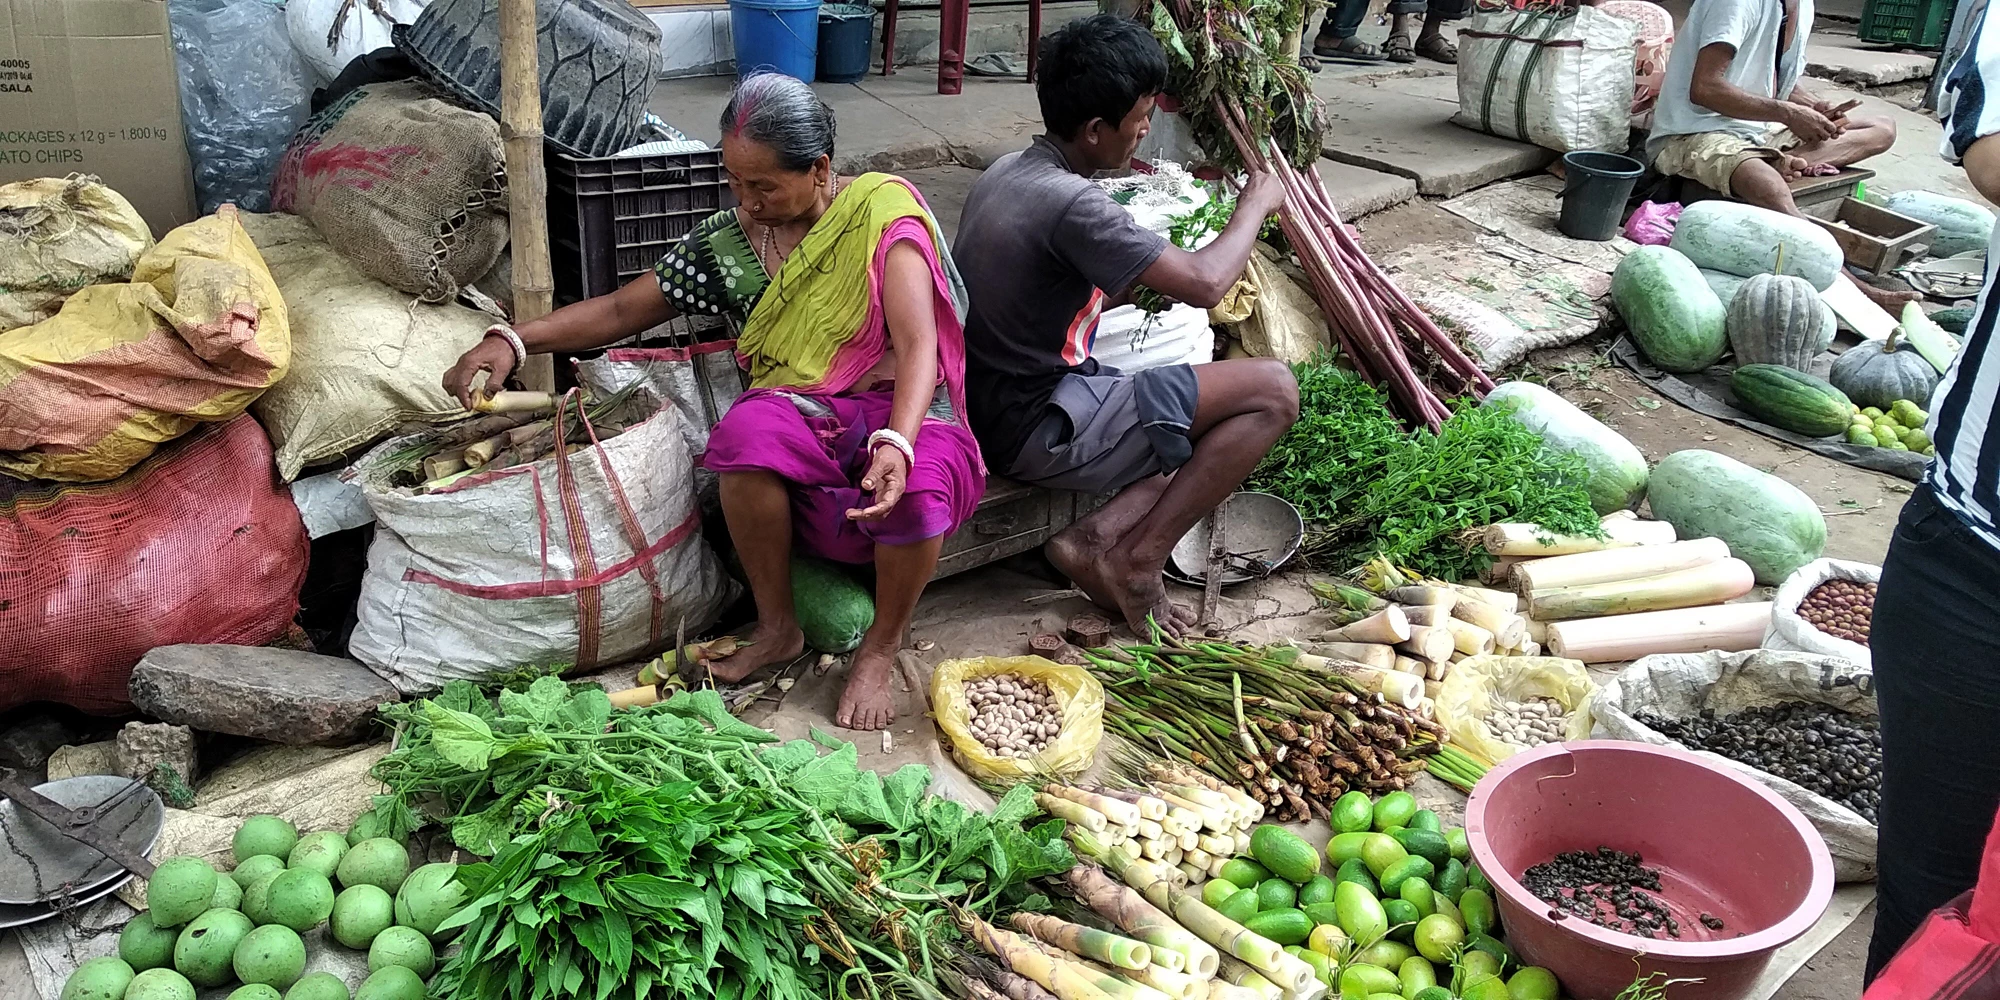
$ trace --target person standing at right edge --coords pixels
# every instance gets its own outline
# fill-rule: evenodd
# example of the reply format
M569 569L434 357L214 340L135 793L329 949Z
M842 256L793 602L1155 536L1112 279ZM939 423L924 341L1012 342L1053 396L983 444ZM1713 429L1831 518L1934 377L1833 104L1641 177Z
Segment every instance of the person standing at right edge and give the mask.
M1899 519L1884 564L1872 619L1870 648L1881 721L1883 779L1879 818L1877 911L1864 980L1872 982L1929 913L1975 885L1983 844L2000 800L2000 544L2000 429L1993 426L2000 395L2000 346L1996 346L1995 266L2000 254L1990 247L1987 279L1957 357L1931 402L1928 430L1937 454ZM1962 163L1973 186L1989 200L2000 200L2000 100L1991 96L2000 83L2000 5L1990 6L1946 86L1957 98L1945 122L1944 157Z

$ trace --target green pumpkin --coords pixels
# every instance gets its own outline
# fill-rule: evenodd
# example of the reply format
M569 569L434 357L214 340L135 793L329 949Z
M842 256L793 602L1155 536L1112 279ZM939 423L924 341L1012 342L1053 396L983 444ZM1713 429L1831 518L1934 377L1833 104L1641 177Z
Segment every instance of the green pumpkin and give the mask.
M1904 343L1899 329L1880 342L1866 341L1844 353L1833 362L1828 380L1856 405L1887 410L1898 400L1909 400L1921 406L1927 404L1941 377L1936 368L1912 347Z
M1730 344L1739 364L1775 364L1805 373L1814 358L1829 345L1820 338L1832 330L1831 311L1808 280L1788 275L1760 274L1744 280L1728 304L1726 327Z

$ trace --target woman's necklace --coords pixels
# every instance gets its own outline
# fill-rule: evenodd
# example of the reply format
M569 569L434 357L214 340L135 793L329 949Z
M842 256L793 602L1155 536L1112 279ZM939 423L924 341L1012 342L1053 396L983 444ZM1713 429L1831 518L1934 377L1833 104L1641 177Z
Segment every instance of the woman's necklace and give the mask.
M774 227L762 226L759 255L768 275L774 278L784 259L775 255ZM829 187L829 206L839 193L840 187L840 179L836 174L831 180Z

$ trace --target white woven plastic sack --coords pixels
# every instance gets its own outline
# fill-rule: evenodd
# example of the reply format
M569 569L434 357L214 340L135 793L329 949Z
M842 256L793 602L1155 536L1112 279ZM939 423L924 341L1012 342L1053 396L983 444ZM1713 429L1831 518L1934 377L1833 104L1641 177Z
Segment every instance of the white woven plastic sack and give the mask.
M1872 660L1868 646L1830 635L1813 626L1797 614L1797 607L1814 588L1830 580L1846 580L1872 584L1880 581L1880 567L1872 564L1822 558L1809 563L1795 571L1781 584L1773 598L1773 614L1762 643L1765 648L1795 650L1846 658L1866 669L1872 669Z
M566 456L467 477L443 490L417 496L391 486L382 459L408 442L388 440L357 462L356 472L377 523L349 653L407 694L430 693L452 679L484 680L532 669L586 670L647 656L674 643L678 629L692 636L711 625L735 590L702 535L681 412L668 406L621 434Z
M1161 313L1149 315L1135 306L1121 306L1106 312L1101 317L1090 355L1100 363L1128 374L1176 364L1201 364L1214 360L1215 338L1207 310L1176 302Z
M1720 717L1751 708L1790 702L1815 703L1862 715L1878 715L1870 671L1848 659L1800 652L1762 649L1735 653L1667 654L1648 656L1634 662L1600 688L1592 704L1596 736L1686 748L1634 718L1641 713L1670 718L1688 718L1710 709ZM1749 774L1798 808L1817 829L1829 850L1838 882L1872 881L1876 876L1877 827L1849 808L1783 778L1704 750L1695 752Z
M411 24L431 0L290 0L286 5L286 25L293 47L323 81L330 81L354 58L392 44L391 33L394 24Z
M1530 142L1555 151L1598 150L1624 152L1628 145L1639 25L1588 6L1479 9L1468 27L1459 30L1458 91L1460 109L1452 120L1457 124L1501 137Z

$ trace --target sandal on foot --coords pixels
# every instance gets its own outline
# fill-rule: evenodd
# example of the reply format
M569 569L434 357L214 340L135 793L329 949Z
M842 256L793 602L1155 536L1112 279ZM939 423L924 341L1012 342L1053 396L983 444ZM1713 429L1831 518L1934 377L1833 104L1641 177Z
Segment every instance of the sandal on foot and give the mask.
M1416 54L1442 63L1455 64L1458 59L1458 51L1454 44L1439 35L1433 35L1426 37L1419 37L1414 48Z
M1298 66L1307 72L1314 73L1320 72L1321 68L1320 60L1308 49L1302 49L1297 58Z
M1398 63L1414 63L1416 59L1416 53L1407 34L1391 34L1384 43L1383 50L1388 61Z
M1312 54L1323 60L1355 64L1376 64L1384 61L1386 57L1378 47L1360 40L1356 36L1343 39L1339 39L1329 46L1316 41L1312 47Z

